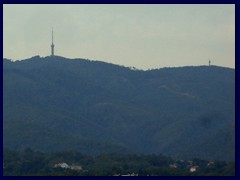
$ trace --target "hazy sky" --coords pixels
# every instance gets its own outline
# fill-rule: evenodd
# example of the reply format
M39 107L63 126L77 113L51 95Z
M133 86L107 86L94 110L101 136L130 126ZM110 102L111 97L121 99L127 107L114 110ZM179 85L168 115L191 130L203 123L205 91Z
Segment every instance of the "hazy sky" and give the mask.
M52 26L54 30L55 55L71 58L85 58L93 60L99 60L127 66L133 66L142 69L199 65L207 65L210 58L214 65L230 67L235 69L235 5L125 5L29 5L11 5L7 4L3 6L3 53L5 58L9 58L15 60L28 58L36 55L45 56L50 55L51 35Z

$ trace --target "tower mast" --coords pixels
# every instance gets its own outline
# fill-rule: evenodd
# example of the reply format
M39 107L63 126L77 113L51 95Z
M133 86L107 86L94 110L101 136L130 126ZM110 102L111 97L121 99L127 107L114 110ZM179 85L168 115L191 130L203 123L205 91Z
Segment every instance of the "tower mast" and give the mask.
M54 49L53 36L53 27L52 29L52 38L51 51L51 56L54 56Z

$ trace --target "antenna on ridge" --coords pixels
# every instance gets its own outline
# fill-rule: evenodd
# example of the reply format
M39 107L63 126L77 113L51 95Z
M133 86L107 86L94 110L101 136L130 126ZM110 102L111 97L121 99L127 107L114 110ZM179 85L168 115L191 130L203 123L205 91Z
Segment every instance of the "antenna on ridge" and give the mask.
M54 49L53 36L53 27L52 29L52 38L51 51L51 56L54 56Z
M52 29L52 45L53 43L53 27Z

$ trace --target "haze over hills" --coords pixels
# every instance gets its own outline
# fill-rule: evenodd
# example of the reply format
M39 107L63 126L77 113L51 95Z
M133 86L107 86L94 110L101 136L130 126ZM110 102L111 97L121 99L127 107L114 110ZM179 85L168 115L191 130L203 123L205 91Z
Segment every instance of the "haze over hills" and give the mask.
M166 68L146 71L138 70L133 70L129 68L107 63L82 59L69 59L57 56L43 58L36 56L27 60L12 62L3 58L3 135L4 147L19 150L29 147L35 150L50 151L76 150L85 153L94 154L104 152L115 152L160 153L183 159L196 158L226 160L234 160L235 156L235 69L213 66Z

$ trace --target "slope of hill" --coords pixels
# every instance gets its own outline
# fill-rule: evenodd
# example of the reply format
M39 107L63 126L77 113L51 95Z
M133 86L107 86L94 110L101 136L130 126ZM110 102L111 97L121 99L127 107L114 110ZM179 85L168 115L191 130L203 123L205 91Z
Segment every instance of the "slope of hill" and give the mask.
M23 149L27 147L38 150L48 151L77 150L84 153L117 152L160 153L183 159L196 157L201 158L229 160L234 160L235 148L235 70L216 66L210 66L167 68L145 71L136 70L98 61L92 61L81 59L69 59L57 56L41 58L37 56L23 61L12 62L6 59L3 60L3 133L4 147L14 149Z

